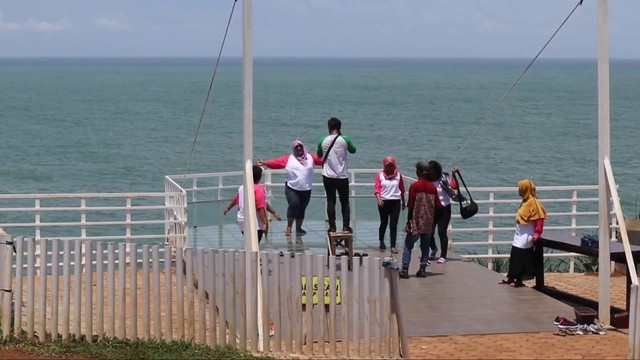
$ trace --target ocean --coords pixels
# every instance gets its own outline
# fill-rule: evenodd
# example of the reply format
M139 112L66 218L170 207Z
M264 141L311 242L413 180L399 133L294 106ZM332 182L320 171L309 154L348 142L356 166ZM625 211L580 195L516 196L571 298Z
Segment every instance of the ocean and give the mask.
M334 116L343 120L343 133L352 137L358 152L349 158L350 168L379 168L384 155L395 156L402 172L413 174L415 161L437 159L445 166L459 165L469 186L516 186L518 179L533 178L537 185L597 185L598 162L597 61L542 59L533 66L500 108L492 116L486 116L527 65L529 59L293 59L257 58L254 70L254 157L267 159L289 153L291 142L298 137L313 150L319 137L326 134L326 120ZM241 170L243 157L242 76L240 59L223 59L188 168L188 161L215 63L214 59L165 58L107 59L41 58L30 59L0 58L0 101L2 132L0 147L0 193L134 192L163 190L163 175ZM636 202L640 183L639 169L640 60L611 60L611 160L627 218L638 214Z

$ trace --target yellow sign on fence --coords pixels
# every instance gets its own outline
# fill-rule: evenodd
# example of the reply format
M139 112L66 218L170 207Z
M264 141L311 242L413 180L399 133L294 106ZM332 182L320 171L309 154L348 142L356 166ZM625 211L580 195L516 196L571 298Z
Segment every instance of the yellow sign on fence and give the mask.
M319 303L319 297L318 293L319 285L318 276L312 276L312 303L315 305ZM325 275L323 285L323 290L324 304L330 304L330 277ZM301 296L302 304L306 304L307 298L306 286L307 282L306 276L302 276L301 281ZM341 283L340 278L336 278L335 299L336 304L341 304Z

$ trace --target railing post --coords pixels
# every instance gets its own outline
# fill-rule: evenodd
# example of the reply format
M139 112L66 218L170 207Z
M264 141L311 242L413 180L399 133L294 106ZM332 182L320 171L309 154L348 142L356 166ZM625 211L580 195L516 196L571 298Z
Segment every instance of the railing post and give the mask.
M571 233L574 237L576 235L577 217L577 207L578 201L577 203L578 195L578 190L573 190L572 193L572 200L571 223L572 231Z
M126 243L131 241L131 232L132 210L131 212L132 206L132 201L131 197L127 197L126 199L126 203L125 228L125 239Z
M493 255L494 230L494 210L495 206L494 202L495 198L495 192L490 192L489 196L489 200L488 237L488 244L487 255ZM493 270L494 268L494 258L489 256L487 264L488 269Z
M357 221L356 203L355 198L356 192L357 191L353 190L356 183L356 174L355 172L351 172L351 178L350 183L349 185L351 190L350 191L351 193L349 197L350 207L350 215L351 223L353 223Z
M35 199L34 211L35 217L35 239L39 241L41 234L41 225L40 227L41 222L40 203L40 199Z
M81 198L80 203L81 201L81 238L85 239L87 235L86 232L86 200L85 198Z
M3 331L2 335L4 339L8 339L11 334L12 306L12 280L11 280L13 271L12 267L13 257L13 246L12 238L8 235L1 235L0 238L2 250L0 253L3 255L2 260L2 278L0 284L0 298L2 301L2 327Z

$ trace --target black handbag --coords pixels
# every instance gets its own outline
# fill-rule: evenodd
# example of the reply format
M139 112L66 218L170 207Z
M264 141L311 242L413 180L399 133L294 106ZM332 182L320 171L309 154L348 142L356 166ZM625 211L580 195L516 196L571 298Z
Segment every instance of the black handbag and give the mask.
M474 216L478 211L478 207L477 203L473 200L471 195L462 177L460 172L453 171L453 177L458 183L457 193L459 201L460 214L463 219L468 219ZM465 189L468 195L468 200L469 204L463 207L464 198L461 193L460 188L460 182L461 182ZM458 177L459 177L460 181L458 182ZM455 176L457 172L457 177Z

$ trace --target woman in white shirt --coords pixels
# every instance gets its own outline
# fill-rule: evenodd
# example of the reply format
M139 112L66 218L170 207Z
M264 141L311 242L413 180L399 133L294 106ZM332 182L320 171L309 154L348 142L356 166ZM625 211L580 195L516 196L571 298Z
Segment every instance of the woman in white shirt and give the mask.
M292 153L278 158L267 160L258 160L255 164L273 169L286 169L287 175L285 186L285 196L288 202L287 217L287 227L285 231L285 235L291 235L294 220L296 224L296 231L297 235L303 235L307 232L301 228L305 217L305 212L310 200L313 181L313 177L314 165L322 166L322 159L315 154L308 151L300 139L296 139L292 144Z
M379 251L386 251L386 246L384 239L387 226L389 226L390 232L391 248L391 252L395 254L399 252L396 250L397 231L397 227L400 211L405 209L405 188L403 178L398 170L395 159L391 156L388 156L383 159L383 169L376 176L374 185L380 219L379 234Z
M516 214L516 225L509 261L509 267L507 278L500 281L499 284L509 284L514 287L519 287L524 286L523 281L523 276L534 275L534 247L543 231L544 222L548 217L547 213L544 207L537 197L536 192L536 187L532 180L526 179L518 182L519 190L519 196L522 197L522 202Z

